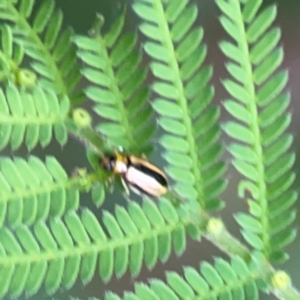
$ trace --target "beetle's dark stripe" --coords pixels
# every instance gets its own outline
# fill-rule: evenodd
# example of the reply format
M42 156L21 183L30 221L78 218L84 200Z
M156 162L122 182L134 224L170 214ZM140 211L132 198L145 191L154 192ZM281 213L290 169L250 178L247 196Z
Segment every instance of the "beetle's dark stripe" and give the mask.
M159 183L163 186L166 187L167 187L168 184L166 178L160 174L153 170L141 164L131 164L129 160L129 164L131 167L136 169L147 175L148 175L153 178Z

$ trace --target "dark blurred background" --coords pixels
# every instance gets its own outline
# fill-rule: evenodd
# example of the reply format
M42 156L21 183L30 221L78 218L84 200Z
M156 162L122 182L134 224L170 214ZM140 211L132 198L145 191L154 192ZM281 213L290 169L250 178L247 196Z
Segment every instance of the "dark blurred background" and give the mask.
M102 298L106 289L122 295L123 291L133 290L134 281L142 281L147 282L147 278L159 278L164 280L166 271L175 271L182 274L182 266L193 266L198 268L200 262L205 260L213 264L213 257L220 256L226 259L226 256L210 243L204 240L199 243L189 240L186 252L179 259L173 254L166 264L159 263L151 272L144 267L139 277L133 280L128 272L120 279L114 278L107 284L103 284L97 273L91 283L84 287L79 281L71 291L59 291L54 298L64 300L71 296L86 299L90 297ZM299 152L299 135L300 111L299 107L300 89L300 0L288 0L282 1L265 0L264 7L276 2L278 9L278 16L274 24L282 28L281 44L284 46L285 56L283 67L288 69L290 73L290 79L287 89L291 91L292 97L292 103L289 109L294 116L290 130L295 135L294 151ZM221 84L221 79L228 76L224 67L225 59L217 45L220 40L228 38L221 27L218 21L219 12L213 0L198 0L199 10L198 24L205 28L205 42L208 46L208 56L206 62L214 66L213 84L216 90L215 103L219 104L228 96ZM73 27L76 34L86 34L92 25L96 12L103 14L106 20L106 27L109 28L110 24L122 13L123 1L117 0L56 0L57 6L61 8L64 14L64 25ZM62 148L55 142L45 149L37 148L32 153L43 158L47 155L54 155L70 175L75 167L87 167L88 163L85 156L85 149L78 141L70 138L69 142ZM240 177L234 169L229 166L227 175L229 182L229 187L223 195L226 207L222 212L222 217L225 221L226 225L233 234L240 237L239 229L233 218L234 212L246 210L246 203L237 197L237 185ZM300 289L300 274L299 245L300 240L299 235L297 240L287 249L291 257L285 265L279 267L287 270L292 276L294 285ZM126 205L126 200L117 192L105 200L104 208L113 212L115 204ZM81 206L88 206L100 217L101 211L95 208L88 195L84 195L81 199ZM128 6L128 15L127 22L128 30L133 29L137 24L137 19ZM50 299L44 292L41 292L33 299ZM222 108L222 122L230 118ZM28 154L26 150L22 149L16 153L26 157ZM160 156L157 152L152 160L160 162ZM223 136L221 141L225 144L229 143L228 137ZM261 299L274 299L273 296L261 295ZM299 157L295 167L297 174L299 169ZM229 164L230 158L226 153L224 158ZM299 216L296 224L299 228ZM295 185L299 186L299 179ZM36 1L38 5L42 1Z

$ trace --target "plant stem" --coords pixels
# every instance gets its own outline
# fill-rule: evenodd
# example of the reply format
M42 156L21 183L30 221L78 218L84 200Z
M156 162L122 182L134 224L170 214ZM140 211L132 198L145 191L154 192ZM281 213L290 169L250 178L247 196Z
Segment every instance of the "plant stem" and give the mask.
M234 237L224 226L221 231L217 236L208 232L203 236L210 241L223 252L230 256L239 256L247 262L250 262L252 252L235 237ZM269 283L270 292L279 299L292 300L300 300L300 292L295 288L291 285L287 287L283 290L277 289L275 288ZM263 268L264 274L274 274L277 270L269 263L266 260Z
M107 146L103 139L96 133L92 127L85 127L81 128L77 126L75 122L70 118L71 119L66 120L65 122L66 128L67 126L68 133L80 141L90 149L95 152L101 155L103 154L104 150Z

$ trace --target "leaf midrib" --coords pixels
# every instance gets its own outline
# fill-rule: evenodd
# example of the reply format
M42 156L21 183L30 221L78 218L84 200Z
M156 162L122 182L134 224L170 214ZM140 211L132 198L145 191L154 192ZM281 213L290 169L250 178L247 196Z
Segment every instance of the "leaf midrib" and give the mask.
M41 116L43 115L33 116L26 116L8 115L4 115L0 113L0 125L29 125L47 125L45 124L52 125L62 123L66 120L67 115L58 115L52 116L47 115Z
M191 119L187 117L189 116L189 111L187 103L187 100L184 95L184 89L182 81L180 78L180 71L176 57L175 50L173 46L173 42L167 22L163 23L159 21L158 25L163 33L165 37L162 41L170 55L170 61L169 65L174 72L175 76L173 83L177 89L179 94L178 100L177 102L180 106L182 110L183 122L187 132L186 135L186 139L189 145L189 153L192 160L192 172L195 177L195 184L192 186L198 191L198 201L203 209L205 205L203 197L203 190L202 177L200 171L200 162L197 155L197 147L195 143L194 137L194 133L192 128ZM161 1L154 0L153 5L157 12L160 16L159 20L166 20L166 17Z
M78 178L73 178L68 180L64 183L54 181L54 179L53 178L53 182L49 183L40 182L40 184L38 188L36 188L36 185L32 186L28 186L26 190L20 190L20 189L12 191L8 193L6 193L2 191L0 199L0 203L12 202L15 201L20 200L20 196L22 198L29 198L33 196L37 196L46 193L51 193L61 189L67 190L76 187L80 188L82 186L87 187L86 184L89 180L85 178L84 179ZM90 185L93 185L92 180L90 180ZM93 173L90 177L94 176L94 174Z
M22 253L19 255L14 255L4 256L0 257L0 266L5 266L25 264L30 263L30 264L35 263L47 261L56 260L60 258L66 259L66 258L79 255L82 258L83 255L91 253L100 253L107 250L114 249L114 250L120 247L133 245L141 240L145 241L146 240L153 237L157 237L166 233L171 233L181 228L182 224L181 222L171 224L165 224L160 227L156 228L151 228L151 231L142 233L141 232L132 236L125 236L117 240L113 238L109 240L104 240L101 242L91 243L87 246L85 242L75 246L71 246L67 248L63 249L56 250L43 250L43 252L27 253ZM186 226L188 224L182 223Z
M110 88L111 92L115 95L117 100L115 106L120 114L121 114L121 124L125 131L126 138L129 142L129 146L130 145L136 144L136 142L133 136L133 135L124 104L124 101L122 101L123 97L119 87L118 82L116 78L112 62L108 53L107 46L106 48L105 42L101 35L97 35L97 40L99 44L100 44L102 49L100 50L101 54L104 58L103 59L105 62L105 66L104 70L106 71L111 83ZM100 104L97 105L101 105L101 102Z
M42 52L45 57L45 61L49 63L48 68L53 71L54 75L54 77L53 81L62 95L69 95L68 90L64 83L64 79L61 73L60 72L55 59L48 50L47 48L38 35L33 29L31 25L27 22L26 18L23 17L14 6L13 4L9 2L11 12L16 16L16 25L28 32L27 38L30 37L37 46L38 49Z
M248 110L252 117L252 121L249 126L252 133L254 137L253 142L253 149L257 156L257 162L254 166L256 167L259 177L257 182L259 191L260 191L257 201L258 201L262 210L260 221L264 229L261 235L265 250L268 250L269 239L268 230L269 224L267 216L268 216L268 203L266 198L266 194L265 171L263 161L263 151L261 143L261 136L259 124L259 117L257 108L256 104L256 100L255 85L253 79L253 69L251 63L249 48L247 41L247 35L244 22L240 4L238 0L235 0L232 5L234 5L237 13L235 14L236 18L235 21L237 25L240 30L242 39L237 40L238 46L247 59L248 60L241 61L241 65L244 69L248 77L248 82L243 86L249 95L249 102L246 106Z

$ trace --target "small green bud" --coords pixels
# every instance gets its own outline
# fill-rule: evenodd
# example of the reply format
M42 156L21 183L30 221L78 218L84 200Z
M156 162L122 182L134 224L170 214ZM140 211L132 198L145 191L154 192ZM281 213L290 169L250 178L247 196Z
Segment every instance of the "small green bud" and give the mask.
M214 236L219 236L222 231L224 227L222 222L221 219L215 218L211 218L208 222L207 227L207 231Z
M274 287L281 290L285 290L286 288L290 286L291 282L291 280L289 276L286 272L282 271L277 271L272 277L272 283Z
M85 110L81 108L77 108L79 109L74 109L72 117L77 126L83 128L83 127L87 127L91 126L92 119L89 113Z
M25 88L29 88L33 87L36 83L37 77L35 73L27 69L19 69L15 74L15 80L16 84L20 86Z

